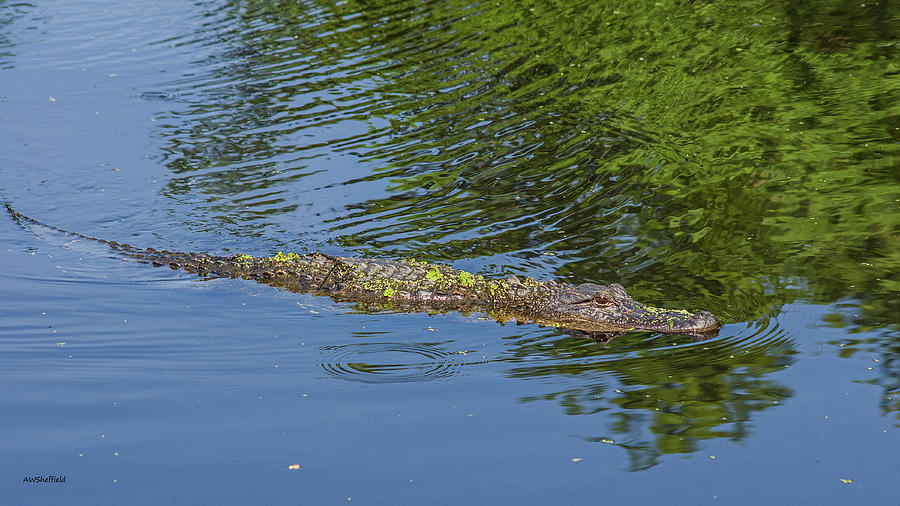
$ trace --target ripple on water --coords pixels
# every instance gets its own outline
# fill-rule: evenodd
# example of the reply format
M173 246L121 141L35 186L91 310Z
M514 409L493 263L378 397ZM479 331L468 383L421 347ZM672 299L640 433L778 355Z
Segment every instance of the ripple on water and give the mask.
M637 353L630 353L628 358L622 359L633 368L665 370L667 374L689 374L710 367L723 367L730 370L735 374L747 367L751 367L758 372L776 370L793 363L793 356L796 352L796 344L788 332L773 319L764 319L747 325L746 329L739 330L733 334L707 340L693 340L677 344L667 344L671 337L661 336L651 341L652 347ZM650 364L644 362L655 357L662 360L649 360Z
M699 339L689 336L669 334L636 333L619 336L604 344L599 344L589 340L563 338L551 334L535 339L524 339L499 360L511 366L506 373L512 377L535 378L564 375L583 385L597 380L597 376L615 375L627 379L628 384L651 384L660 379L694 378L720 376L726 372L738 376L763 374L784 368L794 362L797 346L790 334L772 318L749 323L743 330L737 325L725 325L717 338Z
M464 352L452 351L441 344L429 343L372 342L325 346L320 348L323 359L320 365L328 377L341 380L368 383L404 383L440 380L461 374L462 366L466 364Z

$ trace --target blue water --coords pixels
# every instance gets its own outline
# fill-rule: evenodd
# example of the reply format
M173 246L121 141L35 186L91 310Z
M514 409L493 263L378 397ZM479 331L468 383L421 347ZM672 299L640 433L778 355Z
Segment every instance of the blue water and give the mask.
M322 299L287 293L234 280L203 282L170 271L123 268L116 259L82 259L72 252L46 246L6 223L2 231L7 245L2 264L3 286L16 286L16 294L6 291L2 323L4 403L4 495L24 503L295 502L331 503L352 498L363 503L605 501L642 503L676 498L680 502L779 502L800 488L810 501L838 503L888 497L896 490L895 467L879 457L898 442L896 422L878 409L880 389L867 383L877 376L878 353L858 353L848 360L836 357L827 343L847 338L843 331L812 326L819 307L802 305L787 306L772 325L791 337L771 354L788 364L769 376L772 393L752 415L733 411L734 420L713 428L693 427L689 432L711 430L735 435L695 442L685 453L658 457L655 465L634 473L634 456L622 447L645 444L652 435L638 419L628 434L615 433L624 411L598 401L598 412L580 412L557 404L560 390L587 404L592 400L578 389L596 379L596 372L560 377L518 377L517 371L557 362L545 357L516 356L516 342L557 338L540 329L510 327L457 315L360 315ZM723 337L702 346L715 347L753 335L744 325L728 325ZM19 482L29 474L66 475L66 485L27 485ZM391 365L376 381L346 366L358 362ZM611 389L632 390L609 374L603 376ZM755 377L753 371L737 371L733 375ZM840 478L854 479L853 487L841 484Z
M562 184L525 165L520 179L508 180L512 159L578 160L582 139L570 138L554 152L520 110L541 88L489 89L476 79L456 83L468 70L433 62L462 53L474 39L452 30L464 15L479 17L475 6L457 15L440 10L452 5L377 7L385 19L434 17L438 39L406 40L418 29L365 32L381 20L358 5L154 1L0 3L0 200L47 224L106 239L175 250L260 253L315 250L338 254L419 255L467 270L637 284L641 300L673 307L709 308L727 320L716 339L697 342L686 336L629 334L602 345L531 325L499 324L480 315L370 313L348 304L232 279L201 280L189 274L122 261L102 246L0 218L0 446L0 504L542 504L553 503L886 504L896 500L900 474L897 375L898 314L879 321L860 315L865 301L851 294L822 301L812 281L785 269L777 279L795 298L763 283L716 288L681 270L676 281L653 233L642 239L635 208L663 201L633 202L607 188L628 188L620 174L601 182L586 168ZM586 115L580 128L602 130L590 144L596 157L638 158L637 137L624 115L614 124ZM467 111L464 100L441 105L433 98L463 86L479 97L498 95L496 110ZM410 90L407 79L436 64L431 91ZM494 133L462 141L440 124L471 130L484 121ZM578 237L567 236L566 220L597 227ZM35 476L66 476L66 483L24 483ZM412 57L423 59L422 67L403 68ZM446 116L428 117L443 106Z

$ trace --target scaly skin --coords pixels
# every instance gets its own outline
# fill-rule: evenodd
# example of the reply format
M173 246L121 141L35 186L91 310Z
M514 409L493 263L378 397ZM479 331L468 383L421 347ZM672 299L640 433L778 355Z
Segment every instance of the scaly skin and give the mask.
M87 240L105 244L126 258L210 277L244 278L293 291L329 296L338 301L349 301L404 311L482 311L501 322L512 320L535 323L604 340L612 333L631 331L650 331L711 336L721 324L713 315L705 311L695 313L657 308L636 302L620 284L600 285L587 283L576 285L511 276L506 279L490 279L446 266L408 259L398 261L330 256L317 253L303 255L279 253L272 257L254 257L247 255L222 256L140 248L70 232L43 224L14 210L7 204L10 215L21 225L30 223Z

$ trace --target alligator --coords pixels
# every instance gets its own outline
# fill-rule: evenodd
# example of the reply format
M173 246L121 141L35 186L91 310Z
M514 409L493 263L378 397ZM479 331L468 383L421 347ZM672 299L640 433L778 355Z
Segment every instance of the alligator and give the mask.
M573 284L551 280L541 281L528 277L492 278L455 269L446 265L410 259L390 260L334 256L320 253L297 254L280 252L270 257L256 257L244 254L220 256L203 253L187 253L138 247L83 235L47 225L16 211L7 203L7 211L20 226L35 225L85 240L105 244L122 258L188 272L207 278L242 278L292 291L327 296L338 302L356 302L370 307L405 312L482 312L502 323L512 320L555 328L580 337L591 337L598 341L607 341L613 336L632 331L686 334L702 339L714 336L722 323L708 311L691 312L653 307L635 301L619 283L601 285L590 283Z

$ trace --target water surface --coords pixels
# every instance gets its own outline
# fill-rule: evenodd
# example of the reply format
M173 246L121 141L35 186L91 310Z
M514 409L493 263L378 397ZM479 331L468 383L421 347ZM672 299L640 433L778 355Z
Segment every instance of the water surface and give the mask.
M46 223L97 237L156 248L265 255L283 251L418 258L486 274L517 274L572 282L623 283L637 299L660 306L710 310L727 323L713 340L633 332L601 344L533 326L500 325L477 314L391 314L237 280L202 280L183 273L123 262L102 247L0 219L0 381L3 387L2 493L15 503L370 503L725 502L885 503L896 498L900 433L900 99L897 10L889 3L795 2L618 5L587 2L544 3L203 1L159 2L13 2L0 5L0 199ZM66 475L66 483L22 483L33 475Z

